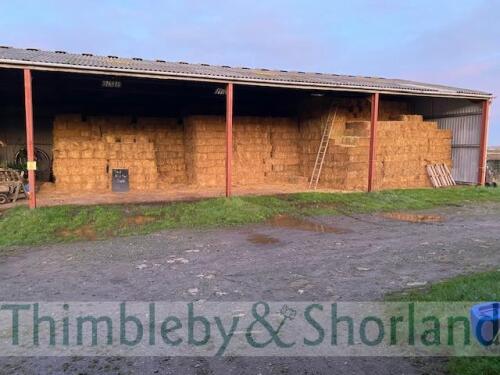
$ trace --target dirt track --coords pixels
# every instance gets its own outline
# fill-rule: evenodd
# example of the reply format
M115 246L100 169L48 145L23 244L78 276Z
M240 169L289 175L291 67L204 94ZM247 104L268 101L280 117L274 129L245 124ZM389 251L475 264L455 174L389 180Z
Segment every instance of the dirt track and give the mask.
M251 301L263 299L270 301L312 301L316 300L361 301L380 300L385 293L406 288L414 283L430 282L460 274L498 267L500 263L500 204L478 206L452 207L425 213L443 215L444 221L434 220L428 223L412 223L378 215L364 215L315 218L314 222L334 229L322 233L319 224L298 228L296 223L250 226L236 229L196 231L184 230L163 232L141 237L120 238L103 241L18 249L11 255L0 257L0 300L8 301L23 300L55 301L130 300L189 301L195 299L214 301ZM220 359L194 358L0 358L0 373L80 373L260 374L406 374L421 373L421 368L402 358L224 358ZM168 261L182 258L186 261Z

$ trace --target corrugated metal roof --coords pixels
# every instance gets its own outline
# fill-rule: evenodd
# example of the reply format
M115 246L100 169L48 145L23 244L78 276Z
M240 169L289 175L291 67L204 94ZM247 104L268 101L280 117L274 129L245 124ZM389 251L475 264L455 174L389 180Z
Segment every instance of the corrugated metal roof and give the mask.
M217 66L205 64L193 64L182 62L169 62L162 60L149 60L138 58L122 58L114 56L95 56L87 53L77 54L60 51L51 52L34 49L23 49L8 47L0 47L0 66L30 67L35 69L76 71L111 74L119 74L165 78L211 81L218 82L230 82L271 86L324 89L329 90L356 91L372 92L376 91L386 93L475 98L490 98L491 94L479 91L410 81L406 80L319 73L311 73L292 71L260 69L241 67Z

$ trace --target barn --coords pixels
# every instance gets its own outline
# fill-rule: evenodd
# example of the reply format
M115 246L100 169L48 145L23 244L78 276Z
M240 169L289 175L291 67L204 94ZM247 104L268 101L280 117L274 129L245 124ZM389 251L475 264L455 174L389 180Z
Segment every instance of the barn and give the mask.
M0 162L6 166L26 169L30 179L30 208L42 204L167 200L197 197L294 192L316 189L323 191L370 191L386 189L431 187L426 165L445 164L457 182L465 184L485 184L488 114L493 95L479 91L396 79L196 64L52 51L0 47L0 139L6 144L0 151Z

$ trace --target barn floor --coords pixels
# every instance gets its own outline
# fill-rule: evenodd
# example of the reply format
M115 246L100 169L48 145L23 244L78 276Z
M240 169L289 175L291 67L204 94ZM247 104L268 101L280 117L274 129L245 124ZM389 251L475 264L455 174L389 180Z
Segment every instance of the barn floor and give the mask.
M67 205L86 205L105 204L138 203L168 202L173 201L192 200L225 196L225 189L218 187L203 188L187 185L177 185L166 190L159 189L147 191L131 191L127 193L114 193L109 191L95 192L88 192L84 191L78 192L58 191L50 184L43 184L37 195L37 205L40 207L46 206ZM310 191L305 185L291 184L272 185L266 184L256 185L234 186L232 190L234 196L286 194ZM27 200L21 198L15 205L23 205L27 204ZM318 189L317 192L337 192L334 190ZM2 206L2 208L12 207L14 205L11 204Z

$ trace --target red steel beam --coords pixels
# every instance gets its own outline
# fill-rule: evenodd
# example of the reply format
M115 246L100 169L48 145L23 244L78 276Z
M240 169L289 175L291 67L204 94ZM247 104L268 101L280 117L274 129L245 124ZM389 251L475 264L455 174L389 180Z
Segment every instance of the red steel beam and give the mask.
M233 83L228 83L226 89L226 197L230 197L232 194L232 161L233 139Z
M34 151L34 134L33 113L32 90L32 79L31 70L25 68L24 73L24 82L25 104L26 126L27 159L28 161L27 166L28 172L29 194L29 208L32 209L36 208L35 174L36 166Z
M486 100L483 102L482 115L481 133L480 146L479 163L478 174L478 185L484 185L486 181L487 150L489 114L491 100Z
M377 137L377 128L379 108L379 93L373 93L371 99L371 114L370 135L369 158L368 181L368 193L374 190L375 175L376 169L376 159Z

